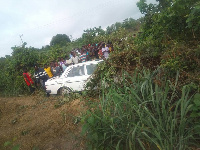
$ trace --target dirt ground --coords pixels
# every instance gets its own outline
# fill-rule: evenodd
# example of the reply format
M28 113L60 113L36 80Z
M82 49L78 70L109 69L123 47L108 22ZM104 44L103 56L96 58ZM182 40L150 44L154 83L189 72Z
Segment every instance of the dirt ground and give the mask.
M65 98L57 96L46 97L39 94L35 94L31 96L27 96L4 98L0 98L0 149L10 149L14 146L20 144L20 150L77 150L84 149L84 141L81 136L81 124L79 120L80 113L84 110L83 102L77 99L63 104L59 104ZM5 147L5 142L11 143L9 146Z

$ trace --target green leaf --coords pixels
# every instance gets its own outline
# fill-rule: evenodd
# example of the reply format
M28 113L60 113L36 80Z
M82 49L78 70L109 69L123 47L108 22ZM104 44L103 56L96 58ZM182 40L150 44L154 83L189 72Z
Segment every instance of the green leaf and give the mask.
M32 150L39 150L39 148L34 146Z
M194 98L194 102L196 106L200 106L200 93L196 93L198 94L195 94Z
M19 150L20 146L19 144L15 146L11 149L14 150Z
M88 119L88 123L92 125L93 123L94 125L94 117L92 116Z
M4 147L6 147L12 144L10 141L8 141L4 143Z
M13 139L13 142L17 140L17 138L15 136Z
M82 135L86 134L87 130L88 132L88 126L89 128L88 124L84 124L82 127L82 132L81 133Z
M121 140L119 140L117 146L116 145L116 150L120 150L120 146Z
M198 114L194 112L192 112L190 116L194 118L194 117L198 117Z
M95 132L92 136L95 141L98 141L98 134L96 133Z

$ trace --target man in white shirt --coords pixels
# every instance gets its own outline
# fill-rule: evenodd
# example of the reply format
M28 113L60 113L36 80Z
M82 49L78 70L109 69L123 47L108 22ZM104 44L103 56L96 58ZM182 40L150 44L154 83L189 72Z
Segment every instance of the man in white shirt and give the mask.
M77 56L76 57L76 53L74 51L72 58L71 59L73 64L78 64L80 58Z

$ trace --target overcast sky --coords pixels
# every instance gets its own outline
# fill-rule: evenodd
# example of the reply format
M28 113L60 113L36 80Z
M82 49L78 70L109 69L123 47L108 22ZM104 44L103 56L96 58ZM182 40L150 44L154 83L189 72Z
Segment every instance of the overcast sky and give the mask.
M82 34L84 29L96 27L100 26L104 29L108 26L116 22L121 22L125 19L131 17L138 20L142 15L136 5L138 0L0 0L0 57L4 57L6 55L11 55L12 52L11 47L15 46L20 46L22 42L27 42L27 46L29 46L37 48L41 48L42 46L49 45L51 38L57 34L63 34L72 35L73 39L79 38ZM156 0L148 0L149 2Z

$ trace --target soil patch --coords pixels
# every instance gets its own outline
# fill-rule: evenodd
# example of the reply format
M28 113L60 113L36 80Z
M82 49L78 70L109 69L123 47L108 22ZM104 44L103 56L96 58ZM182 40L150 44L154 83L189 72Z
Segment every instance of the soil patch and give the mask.
M0 98L0 149L6 149L4 146L5 142L11 142L7 149L9 149L15 145L19 144L21 150L76 150L84 149L83 140L80 135L81 129L81 125L82 124L78 123L80 114L84 109L83 106L83 102L77 99L61 105L57 105L65 98L57 96L46 97L39 95L31 95L33 96L28 96L5 98Z

